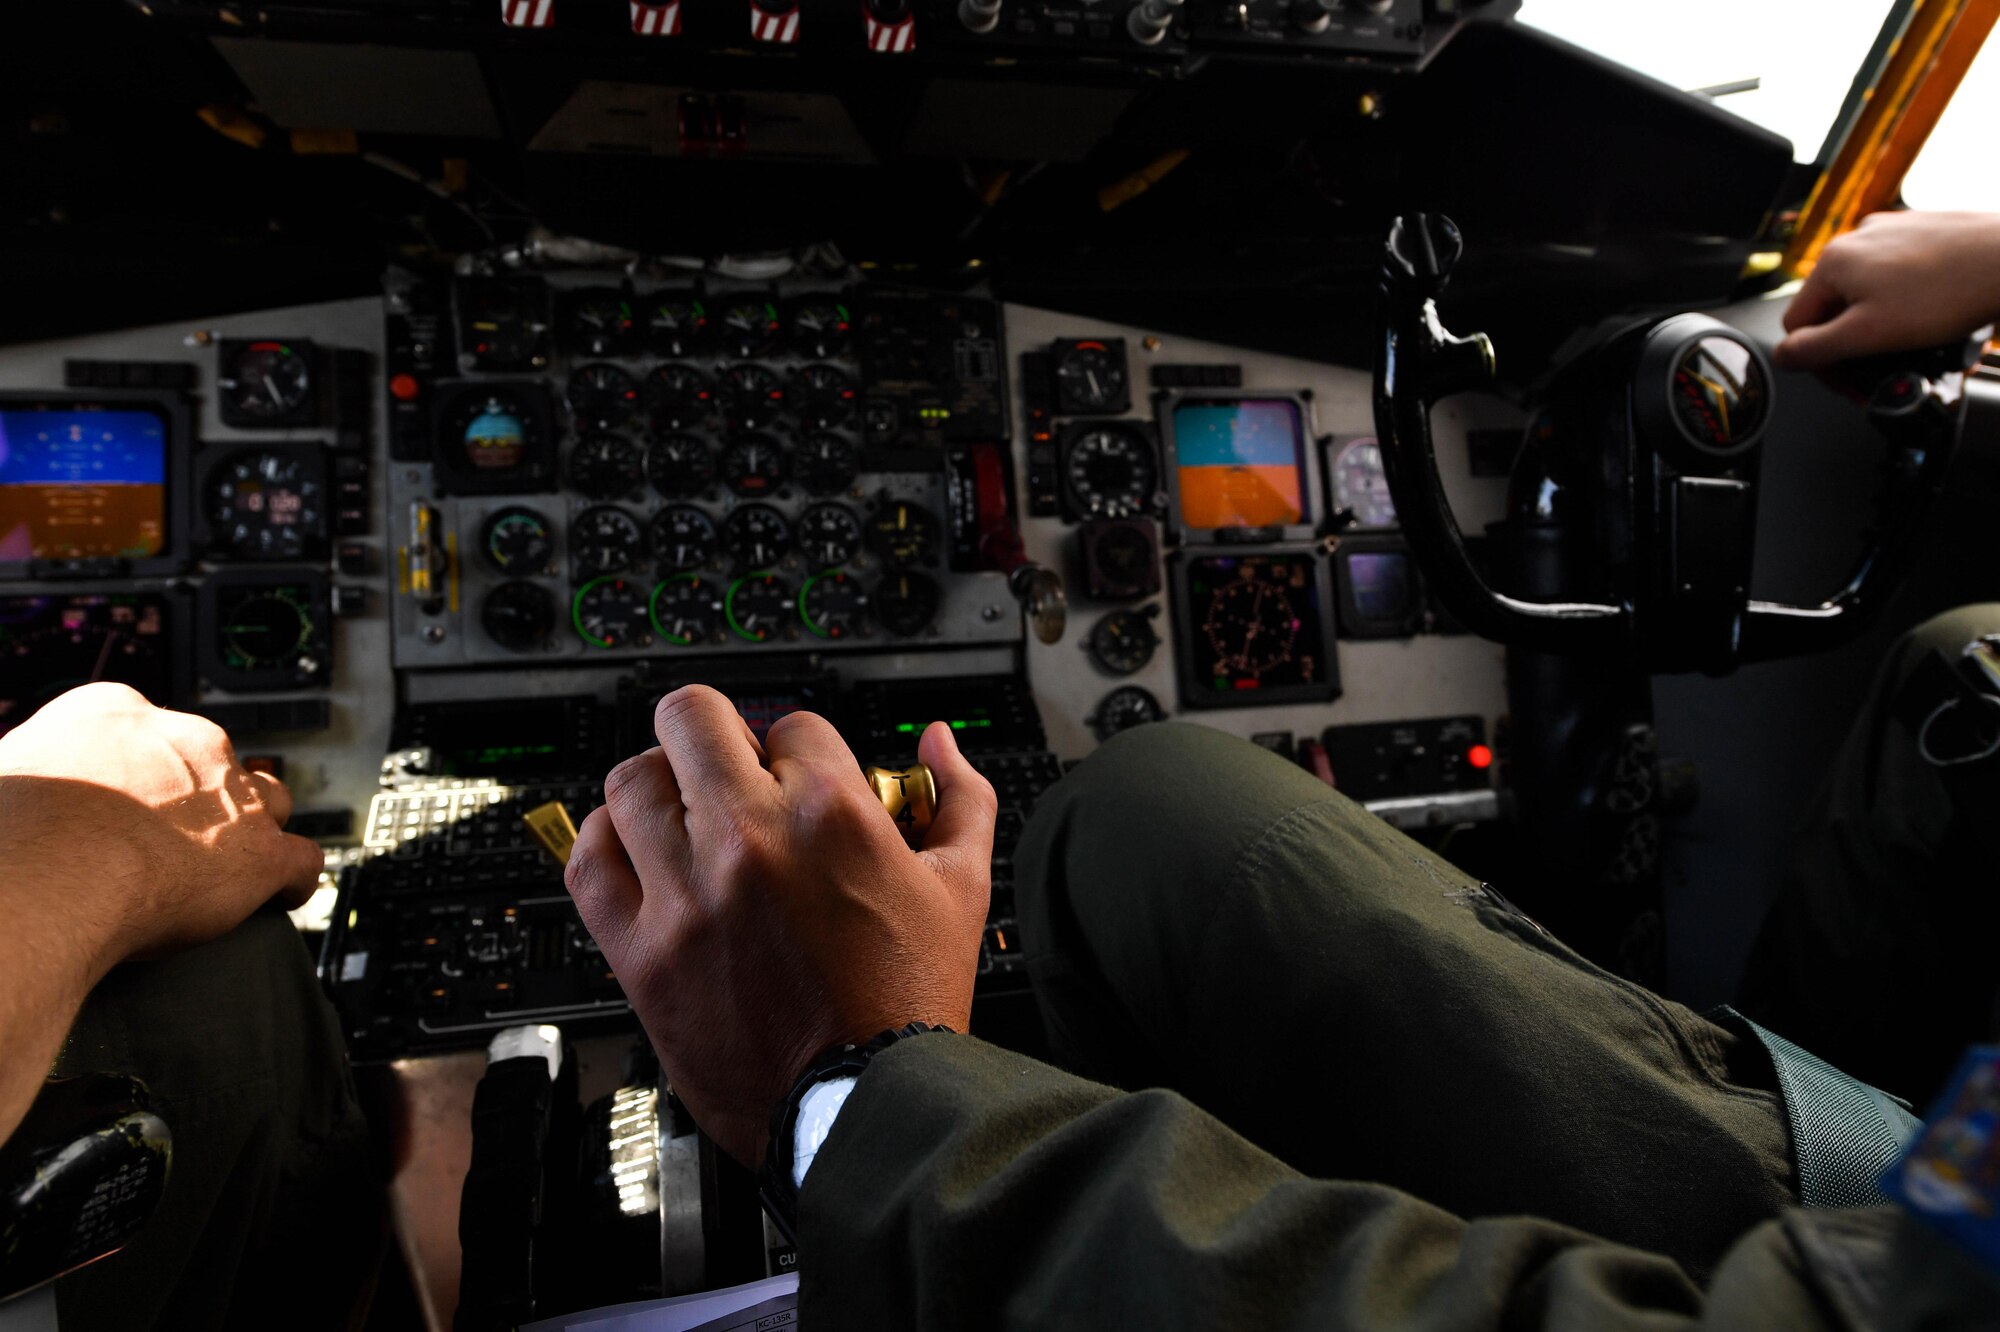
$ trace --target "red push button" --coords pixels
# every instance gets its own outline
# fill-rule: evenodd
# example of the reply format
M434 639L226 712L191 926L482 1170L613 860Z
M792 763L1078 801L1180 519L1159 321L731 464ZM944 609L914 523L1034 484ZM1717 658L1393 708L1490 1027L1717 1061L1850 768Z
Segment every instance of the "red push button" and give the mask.
M406 373L401 373L392 377L389 383L390 394L399 401L408 402L416 400L421 395L422 387L416 376Z

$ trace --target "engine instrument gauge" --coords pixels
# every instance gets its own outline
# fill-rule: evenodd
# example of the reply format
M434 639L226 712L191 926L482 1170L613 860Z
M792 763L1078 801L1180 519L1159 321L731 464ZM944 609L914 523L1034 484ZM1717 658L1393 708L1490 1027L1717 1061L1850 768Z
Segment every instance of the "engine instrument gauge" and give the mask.
M836 640L867 635L870 598L857 580L843 570L829 569L816 575L805 584L799 596L799 614L809 632L821 638Z
M838 493L850 487L859 470L860 456L858 447L851 441L839 435L823 432L810 435L800 443L795 453L794 470L797 480L811 495L824 496Z
M794 415L806 429L820 430L843 423L852 416L860 391L852 378L834 366L823 364L809 364L798 371L788 400Z
M765 643L780 635L792 636L795 594L791 584L774 572L763 571L741 576L730 586L725 607L728 626L738 637L753 643Z
M1153 511L1159 487L1159 470L1152 441L1138 428L1120 423L1103 423L1066 433L1063 443L1063 476L1073 510L1081 518L1129 518Z
M775 372L759 364L743 363L730 366L721 372L720 383L725 421L732 430L757 430L770 425L781 414L785 401L785 389Z
M587 509L572 519L570 526L570 550L577 574L584 577L618 572L632 567L639 561L645 540L637 520L621 508L606 505Z
M1160 640L1153 627L1151 615L1142 610L1125 609L1111 612L1098 621L1091 631L1086 644L1091 657L1102 668L1112 675L1131 675L1144 668L1152 660Z
M745 498L763 498L776 493L785 475L785 454L777 441L769 436L752 434L736 439L724 448L719 459L719 473L725 485L734 493Z
M206 486L206 504L214 548L231 558L252 560L297 560L319 554L327 533L324 464L316 450L260 449L241 452L225 459L210 471Z
M622 355L630 349L637 323L632 300L625 294L613 288L579 290L568 294L561 303L560 336L566 345L577 352L593 356Z
M1395 527L1398 519L1389 488L1379 442L1373 436L1363 436L1348 441L1337 448L1331 468L1334 510L1352 511L1355 526L1366 528Z
M322 684L328 673L331 643L326 588L323 578L280 575L252 577L240 574L236 579L212 579L203 589L208 637L204 671L218 687L236 690L288 688Z
M241 427L308 424L315 414L315 381L312 343L271 340L244 341L228 340L219 345L218 412L225 424Z
M783 327L776 305L766 298L739 298L724 304L716 321L716 331L725 353L737 358L749 358L765 354L778 346Z
M661 582L654 588L649 605L652 626L661 640L679 646L689 646L710 640L718 633L724 617L724 592L714 580L699 574L685 573Z
M872 601L877 621L891 634L898 637L913 637L923 632L934 620L942 601L942 593L937 583L925 575L907 570L900 570L892 573L875 588Z
M48 701L70 689L91 682L110 681L129 685L157 705L172 706L178 702L171 614L174 608L166 596L156 593L65 593L0 596L0 734L21 722Z
M1139 686L1127 685L1114 690L1102 700L1090 721L1094 732L1101 742L1136 726L1163 720L1166 712L1150 692Z
M940 523L928 510L907 501L895 501L885 505L876 512L868 525L867 540L871 549L891 564L902 566L934 563L940 539Z
M502 647L515 652L533 651L546 645L555 623L556 609L554 598L544 586L514 579L488 591L480 609L481 626L490 639Z
M852 319L849 308L843 303L828 299L808 298L791 307L790 320L790 343L802 355L814 358L835 357L845 350L850 340Z
M728 515L722 526L723 547L738 568L757 569L776 564L792 546L790 526L778 511L765 505L751 504L739 507Z
M697 354L707 346L709 339L709 319L704 305L690 294L662 294L650 298L644 305L647 341L656 353L670 357L683 357Z
M1130 397L1125 344L1122 339L1059 340L1054 347L1054 369L1059 415L1114 415L1129 410Z
M692 497L706 490L715 480L717 460L714 450L698 436L682 433L670 433L655 439L647 450L645 464L648 477L661 494L670 498Z
M674 505L662 510L649 524L649 543L657 566L663 573L689 571L705 566L714 560L720 544L720 536L712 519L701 509L685 505Z
M631 495L643 488L645 481L646 451L639 441L623 435L607 433L593 433L580 440L571 452L568 470L570 484L591 498L608 499Z
M678 430L698 425L710 415L714 406L714 394L707 377L693 366L670 363L658 367L648 376L643 392L648 414L655 428L663 430Z
M591 580L578 589L572 600L572 626L580 637L591 646L608 649L645 645L651 641L647 591L640 585L622 576L605 576Z
M481 533L481 547L489 563L498 571L511 577L554 573L555 541L547 521L540 513L528 508L516 506L498 510L487 518Z
M626 370L608 363L585 364L573 371L568 382L566 396L573 417L580 427L615 428L630 420L638 407L641 397L638 381Z
M823 503L811 506L800 516L797 526L798 545L812 568L825 569L847 563L860 551L863 535L860 522L849 510L839 504Z

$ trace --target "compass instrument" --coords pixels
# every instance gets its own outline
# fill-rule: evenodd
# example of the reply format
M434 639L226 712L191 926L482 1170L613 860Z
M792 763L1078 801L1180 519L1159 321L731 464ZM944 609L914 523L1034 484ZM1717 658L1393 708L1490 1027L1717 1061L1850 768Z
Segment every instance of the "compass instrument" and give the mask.
M579 587L572 599L572 626L587 645L606 649L644 645L650 641L649 597L644 587L629 578L613 575L596 578Z
M722 541L724 550L739 569L760 569L777 563L791 549L792 537L790 527L778 511L765 505L749 504L737 508L727 516L722 526Z
M1311 553L1288 551L1192 557L1176 570L1176 622L1184 702L1193 707L1226 707L1332 698L1338 690L1330 636L1332 599L1326 562Z
M641 398L640 385L632 374L618 366L606 363L594 363L581 366L573 371L568 382L566 395L573 419L581 427L615 428L628 422L637 411Z
M809 565L818 570L848 563L859 551L864 540L860 521L846 508L838 504L824 503L811 506L800 517L797 524L797 542Z
M571 451L568 469L569 484L591 498L608 499L630 496L641 490L645 484L647 451L639 441L624 435L600 432L584 436Z
M206 506L214 549L229 558L249 560L299 560L319 554L328 530L323 459L317 449L270 448L245 451L224 459L210 471L206 485Z
M714 521L701 509L686 505L674 505L664 509L652 519L648 529L648 540L657 568L664 573L689 571L709 565L715 558L722 541Z
M781 636L795 636L795 590L785 579L769 570L741 576L730 586L725 603L726 618L730 630L740 638L753 643L764 643Z
M716 580L702 574L686 573L662 581L653 590L649 604L651 623L661 641L683 647L708 642L718 634L724 619L724 590Z
M268 574L212 577L203 588L204 654L203 674L218 688L241 691L305 687L324 683L330 671L331 641L327 586L321 575Z
M217 405L223 424L246 428L311 424L317 416L315 354L312 342L269 340L224 340L218 346Z
M841 435L822 432L808 435L795 450L794 471L798 483L814 496L826 496L843 492L851 486L859 470L860 452L856 444Z
M487 636L502 647L515 652L532 651L546 646L555 624L556 606L554 598L545 586L520 580L510 580L492 589L481 603L480 623Z
M615 573L634 567L638 563L644 547L644 537L638 521L623 509L606 505L587 509L572 519L570 526L570 545L572 561L578 576Z
M1161 481L1153 442L1141 427L1112 421L1068 430L1063 437L1061 471L1071 513L1077 518L1130 518L1154 511Z
M868 635L870 598L858 581L844 570L828 569L810 579L800 593L798 610L807 630L820 638L838 640Z
M525 507L514 506L498 510L488 517L481 531L480 544L483 554L493 568L510 577L554 573L555 540L547 521L540 513Z
M925 508L906 501L893 501L878 509L869 523L866 535L869 548L889 563L900 566L935 563L941 530L938 519Z
M1108 673L1114 675L1131 675L1149 665L1160 642L1151 622L1158 607L1150 607L1145 610L1125 609L1110 612L1094 625L1087 640L1087 648L1093 661Z

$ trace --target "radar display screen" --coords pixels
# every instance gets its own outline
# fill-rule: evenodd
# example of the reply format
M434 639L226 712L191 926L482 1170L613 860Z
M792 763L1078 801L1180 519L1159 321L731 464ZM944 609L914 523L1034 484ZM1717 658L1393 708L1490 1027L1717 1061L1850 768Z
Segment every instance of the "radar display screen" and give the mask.
M1179 518L1184 528L1201 531L1284 528L1308 522L1305 424L1297 401L1284 398L1181 399L1172 407L1171 426L1175 457Z
M157 592L0 596L0 734L15 726L57 695L84 684L105 681L127 684L158 705L175 704L175 647L172 631L172 609L166 596Z
M1192 557L1179 568L1177 629L1184 700L1190 707L1228 707L1329 699L1338 693L1337 669L1328 635L1331 602L1324 562L1305 552L1262 552Z
M145 559L158 555L166 544L168 430L164 417L149 410L36 407L0 410L0 561L119 559Z

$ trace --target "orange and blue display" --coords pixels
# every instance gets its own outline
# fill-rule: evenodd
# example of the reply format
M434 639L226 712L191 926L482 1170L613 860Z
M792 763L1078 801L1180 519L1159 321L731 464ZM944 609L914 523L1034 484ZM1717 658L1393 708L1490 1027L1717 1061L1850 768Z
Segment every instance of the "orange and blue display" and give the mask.
M1187 400L1174 405L1172 420L1181 522L1186 528L1202 530L1284 527L1307 522L1304 426L1297 403L1284 399Z
M145 558L158 554L165 542L167 446L165 421L149 411L67 409L0 410L0 560L107 558Z

